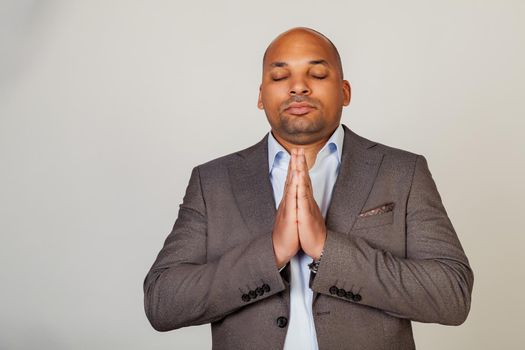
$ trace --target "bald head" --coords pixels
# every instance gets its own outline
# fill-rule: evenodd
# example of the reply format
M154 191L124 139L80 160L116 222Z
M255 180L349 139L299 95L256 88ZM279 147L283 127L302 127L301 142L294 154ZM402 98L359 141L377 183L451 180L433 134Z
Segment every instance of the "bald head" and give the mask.
M323 45L326 49L330 51L333 56L337 70L339 71L341 79L344 79L341 58L336 47L330 39L323 34L313 29L305 27L296 27L282 33L273 40L267 48L263 56L263 70L265 66L267 57L271 53L273 49L279 46L306 40L312 41L317 41L319 45Z

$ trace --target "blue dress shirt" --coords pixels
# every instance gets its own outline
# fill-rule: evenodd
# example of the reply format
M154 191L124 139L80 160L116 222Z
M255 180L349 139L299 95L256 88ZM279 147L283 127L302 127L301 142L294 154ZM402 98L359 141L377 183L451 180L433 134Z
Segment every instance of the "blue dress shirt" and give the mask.
M309 286L310 271L307 265L313 260L301 250L290 261L291 274L290 293L290 317L284 346L284 350L318 350L318 346L312 310L312 303L313 293ZM319 207L324 218L325 218L332 195L333 188L338 175L341 159L344 135L344 130L340 124L330 138L317 155L314 166L309 171L315 200ZM277 209L282 198L290 158L290 154L277 141L270 131L268 139L268 147L269 175L273 190L276 205Z

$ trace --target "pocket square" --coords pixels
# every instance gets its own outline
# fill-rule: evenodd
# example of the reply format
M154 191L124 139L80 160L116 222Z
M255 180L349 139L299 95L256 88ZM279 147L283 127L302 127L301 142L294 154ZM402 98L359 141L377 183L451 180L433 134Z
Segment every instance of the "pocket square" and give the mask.
M387 203L379 207L373 208L360 213L357 217L366 217L383 214L392 211L394 207L394 203L393 202L391 203Z

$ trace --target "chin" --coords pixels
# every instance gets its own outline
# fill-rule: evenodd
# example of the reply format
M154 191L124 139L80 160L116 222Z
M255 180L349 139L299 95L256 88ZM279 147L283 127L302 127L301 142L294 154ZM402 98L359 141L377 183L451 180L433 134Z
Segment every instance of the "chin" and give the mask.
M322 130L304 129L305 130L297 129L292 130L283 130L283 132L286 136L284 137L290 142L297 145L308 145L317 142L323 138L323 134Z
M322 133L322 131L326 126L324 122L321 118L310 118L307 113L306 115L289 117L287 116L281 116L281 129L289 135L295 135L302 138L302 135L309 135Z

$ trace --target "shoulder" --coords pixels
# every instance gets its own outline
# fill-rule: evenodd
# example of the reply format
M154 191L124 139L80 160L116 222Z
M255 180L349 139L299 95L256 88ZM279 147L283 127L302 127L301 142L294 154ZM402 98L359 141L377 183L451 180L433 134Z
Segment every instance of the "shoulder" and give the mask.
M379 152L383 154L387 157L401 161L406 160L410 160L414 161L420 155L411 151L402 149L381 143L377 141L366 138L358 134L343 124L345 132L345 139L348 138L350 142L345 142L345 147L348 143L351 147L357 145L362 148L376 152Z
M345 147L352 148L354 147L364 151L365 160L368 155L380 156L381 160L380 172L392 179L397 179L410 180L413 176L417 163L426 163L424 156L414 152L384 144L380 142L363 137L359 135L345 126L345 146L342 148L345 153Z
M201 174L217 176L218 174L227 173L229 168L236 168L242 166L246 160L258 159L256 160L267 158L267 144L268 134L266 134L260 141L250 146L235 152L210 160L195 167Z
M394 162L394 163L411 164L413 165L416 161L418 157L423 157L419 154L415 153L411 151L398 148L380 143L376 143L376 147L378 151L379 151L385 155L385 159Z

